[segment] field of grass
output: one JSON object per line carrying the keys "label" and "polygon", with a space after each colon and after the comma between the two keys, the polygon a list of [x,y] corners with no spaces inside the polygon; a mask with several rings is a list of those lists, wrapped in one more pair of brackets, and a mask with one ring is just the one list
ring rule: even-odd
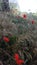
{"label": "field of grass", "polygon": [[[28,16],[28,19],[25,19],[19,16],[15,16],[11,13],[10,12],[0,12],[0,65],[25,65],[25,64],[17,64],[14,57],[14,54],[18,53],[20,57],[20,59],[23,59],[24,60],[24,63],[26,61],[27,58],[28,62],[27,65],[37,65],[37,20],[34,20],[34,23],[32,24],[32,20],[29,18],[29,16]],[[25,47],[27,48],[26,50],[23,50],[23,48],[25,48]],[[9,40],[9,42],[5,42]],[[25,59],[25,55],[26,55],[26,59]],[[19,50],[20,50],[20,53],[19,53]],[[21,56],[20,56],[20,53],[21,53]],[[3,39],[5,37],[5,39]],[[36,19],[36,17],[35,18]],[[27,55],[27,54],[29,54]],[[29,50],[28,50],[29,49]],[[30,63],[29,63],[30,62]]]}

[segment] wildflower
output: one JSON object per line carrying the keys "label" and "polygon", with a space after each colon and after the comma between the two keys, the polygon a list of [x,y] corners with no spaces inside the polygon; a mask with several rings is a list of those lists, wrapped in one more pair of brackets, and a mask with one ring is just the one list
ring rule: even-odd
{"label": "wildflower", "polygon": [[16,53],[14,56],[15,60],[18,60],[19,59],[19,55]]}
{"label": "wildflower", "polygon": [[19,55],[17,53],[14,55],[15,61],[16,59],[16,64],[18,65],[22,65],[20,64],[24,63],[24,61],[20,59],[19,60]]}
{"label": "wildflower", "polygon": [[9,38],[7,37],[3,37],[3,39],[5,42],[9,42]]}
{"label": "wildflower", "polygon": [[16,61],[17,65],[22,65],[20,64],[24,63],[24,61],[19,59],[19,60]]}
{"label": "wildflower", "polygon": [[34,24],[34,20],[32,20],[32,24]]}
{"label": "wildflower", "polygon": [[27,17],[25,13],[23,16],[23,18],[25,18],[26,20]]}

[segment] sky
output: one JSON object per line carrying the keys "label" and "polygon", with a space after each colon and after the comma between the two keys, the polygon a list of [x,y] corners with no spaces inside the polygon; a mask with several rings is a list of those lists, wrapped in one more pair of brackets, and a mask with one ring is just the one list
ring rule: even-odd
{"label": "sky", "polygon": [[37,0],[9,0],[9,2],[13,3],[12,2],[20,4],[19,5],[21,13],[22,12],[32,12],[33,13],[37,11]]}

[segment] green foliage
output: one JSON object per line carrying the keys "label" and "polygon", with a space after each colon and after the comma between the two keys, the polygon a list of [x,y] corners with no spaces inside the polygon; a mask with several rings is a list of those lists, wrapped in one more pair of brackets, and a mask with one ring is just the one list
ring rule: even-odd
{"label": "green foliage", "polygon": [[15,44],[16,42],[17,37],[15,36],[9,37],[10,40],[9,43],[11,45]]}

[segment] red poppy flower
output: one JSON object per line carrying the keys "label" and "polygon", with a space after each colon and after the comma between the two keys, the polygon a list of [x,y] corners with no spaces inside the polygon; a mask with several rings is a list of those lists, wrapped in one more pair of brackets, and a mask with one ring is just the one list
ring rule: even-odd
{"label": "red poppy flower", "polygon": [[34,20],[32,20],[32,24],[34,24]]}
{"label": "red poppy flower", "polygon": [[27,17],[25,13],[23,16],[23,18],[25,18],[26,20]]}
{"label": "red poppy flower", "polygon": [[9,38],[5,37],[3,37],[3,39],[5,42],[9,42]]}
{"label": "red poppy flower", "polygon": [[22,65],[20,64],[24,63],[24,61],[19,59],[19,60],[16,61],[17,65]]}
{"label": "red poppy flower", "polygon": [[19,55],[16,53],[14,56],[15,60],[18,60],[19,59]]}
{"label": "red poppy flower", "polygon": [[18,65],[22,65],[20,64],[24,63],[24,61],[19,59],[19,55],[17,53],[14,55],[15,61],[16,59],[16,64]]}

